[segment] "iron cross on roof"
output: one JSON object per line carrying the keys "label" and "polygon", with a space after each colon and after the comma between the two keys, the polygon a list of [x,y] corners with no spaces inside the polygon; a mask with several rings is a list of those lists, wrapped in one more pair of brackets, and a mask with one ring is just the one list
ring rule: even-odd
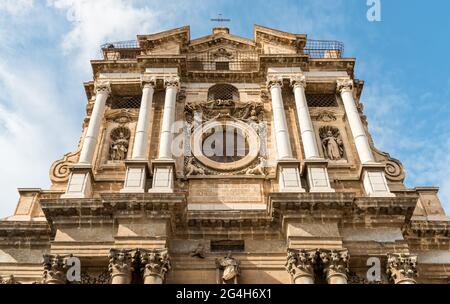
{"label": "iron cross on roof", "polygon": [[223,22],[221,23],[225,22],[229,22],[232,20],[230,19],[224,18],[223,19],[222,14],[218,14],[218,18],[211,18],[210,21],[215,22],[220,22],[218,23]]}

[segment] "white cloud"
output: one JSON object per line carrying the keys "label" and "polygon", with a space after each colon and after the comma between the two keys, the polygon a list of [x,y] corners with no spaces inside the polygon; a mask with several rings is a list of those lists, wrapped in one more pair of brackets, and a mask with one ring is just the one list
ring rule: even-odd
{"label": "white cloud", "polygon": [[2,0],[0,3],[0,12],[3,11],[11,15],[21,15],[26,13],[32,8],[34,0]]}
{"label": "white cloud", "polygon": [[94,1],[82,0],[48,0],[47,5],[65,13],[67,19],[71,25],[70,31],[63,37],[62,44],[62,48],[67,54],[75,56],[77,67],[83,71],[88,71],[89,60],[93,58],[98,58],[100,53],[100,45],[108,41],[135,39],[136,33],[143,33],[154,31],[158,24],[156,21],[158,14],[156,9],[147,7],[137,8],[132,5],[130,1],[116,0],[98,0]]}

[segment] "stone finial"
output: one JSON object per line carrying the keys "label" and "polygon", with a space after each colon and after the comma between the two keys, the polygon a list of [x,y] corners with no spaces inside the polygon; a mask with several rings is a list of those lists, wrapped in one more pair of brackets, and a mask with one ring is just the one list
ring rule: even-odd
{"label": "stone finial", "polygon": [[96,81],[94,85],[94,90],[96,93],[97,94],[100,92],[105,92],[108,94],[112,93],[111,92],[111,87],[109,82],[108,81],[104,81],[98,80],[100,81]]}
{"label": "stone finial", "polygon": [[170,259],[168,254],[167,249],[139,249],[140,257],[141,269],[143,273],[144,284],[160,284],[164,282],[166,274],[171,268]]}
{"label": "stone finial", "polygon": [[323,249],[319,251],[319,257],[323,265],[323,269],[326,275],[327,280],[330,284],[338,281],[347,283],[347,276],[349,269],[348,270],[349,257],[348,250],[344,249],[342,250],[325,250]]}
{"label": "stone finial", "polygon": [[414,278],[417,277],[417,256],[410,255],[394,254],[388,254],[387,269],[387,273],[390,279],[396,284],[415,284],[416,282]]}
{"label": "stone finial", "polygon": [[308,277],[312,280],[314,280],[314,265],[316,264],[317,250],[308,250],[302,249],[300,250],[288,249],[287,258],[286,262],[285,267],[288,272],[294,280],[294,282],[300,277]]}
{"label": "stone finial", "polygon": [[111,284],[127,284],[131,283],[131,276],[134,269],[133,265],[135,261],[136,250],[119,249],[111,249],[109,255],[110,260],[109,261],[109,267],[108,267],[111,277]]}
{"label": "stone finial", "polygon": [[282,77],[272,76],[268,76],[266,84],[268,89],[270,90],[273,86],[277,86],[281,88],[283,85],[283,79]]}
{"label": "stone finial", "polygon": [[67,281],[66,273],[68,268],[67,261],[67,257],[65,256],[45,254],[43,256],[43,265],[44,269],[43,276],[43,284],[65,284]]}
{"label": "stone finial", "polygon": [[352,91],[354,86],[354,83],[352,79],[343,79],[341,80],[337,80],[337,91],[341,93],[345,91]]}
{"label": "stone finial", "polygon": [[298,86],[300,86],[304,88],[306,88],[306,76],[304,75],[296,75],[298,76],[291,77],[290,82],[291,86],[294,88]]}

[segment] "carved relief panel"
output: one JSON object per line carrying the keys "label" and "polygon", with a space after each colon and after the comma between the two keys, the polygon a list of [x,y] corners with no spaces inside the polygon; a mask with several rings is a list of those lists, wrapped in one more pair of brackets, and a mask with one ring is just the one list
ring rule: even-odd
{"label": "carved relief panel", "polygon": [[187,177],[195,175],[265,175],[265,165],[267,150],[266,135],[267,131],[264,119],[264,108],[261,100],[250,102],[241,102],[239,98],[239,92],[236,87],[225,84],[210,86],[206,101],[189,101],[185,104],[184,113],[185,126],[184,131],[184,175]]}

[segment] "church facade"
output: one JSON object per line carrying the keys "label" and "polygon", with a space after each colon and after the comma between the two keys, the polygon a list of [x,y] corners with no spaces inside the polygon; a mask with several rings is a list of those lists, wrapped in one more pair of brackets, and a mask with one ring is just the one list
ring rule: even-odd
{"label": "church facade", "polygon": [[[176,283],[229,284],[264,283],[305,284],[389,284],[448,283],[450,274],[449,218],[445,214],[437,195],[438,189],[431,187],[406,188],[404,184],[405,170],[400,161],[377,149],[372,140],[360,98],[364,83],[354,75],[355,58],[345,58],[343,44],[336,41],[310,40],[306,35],[288,33],[256,25],[253,40],[236,36],[224,27],[217,27],[207,36],[191,40],[189,26],[147,35],[138,35],[135,41],[109,43],[102,46],[103,59],[92,61],[93,79],[84,83],[86,94],[86,114],[78,147],[53,163],[50,169],[51,188],[47,189],[19,188],[20,197],[14,215],[0,220],[0,275],[2,283],[73,284],[171,284]],[[68,273],[73,271],[81,274],[74,281]]]}

